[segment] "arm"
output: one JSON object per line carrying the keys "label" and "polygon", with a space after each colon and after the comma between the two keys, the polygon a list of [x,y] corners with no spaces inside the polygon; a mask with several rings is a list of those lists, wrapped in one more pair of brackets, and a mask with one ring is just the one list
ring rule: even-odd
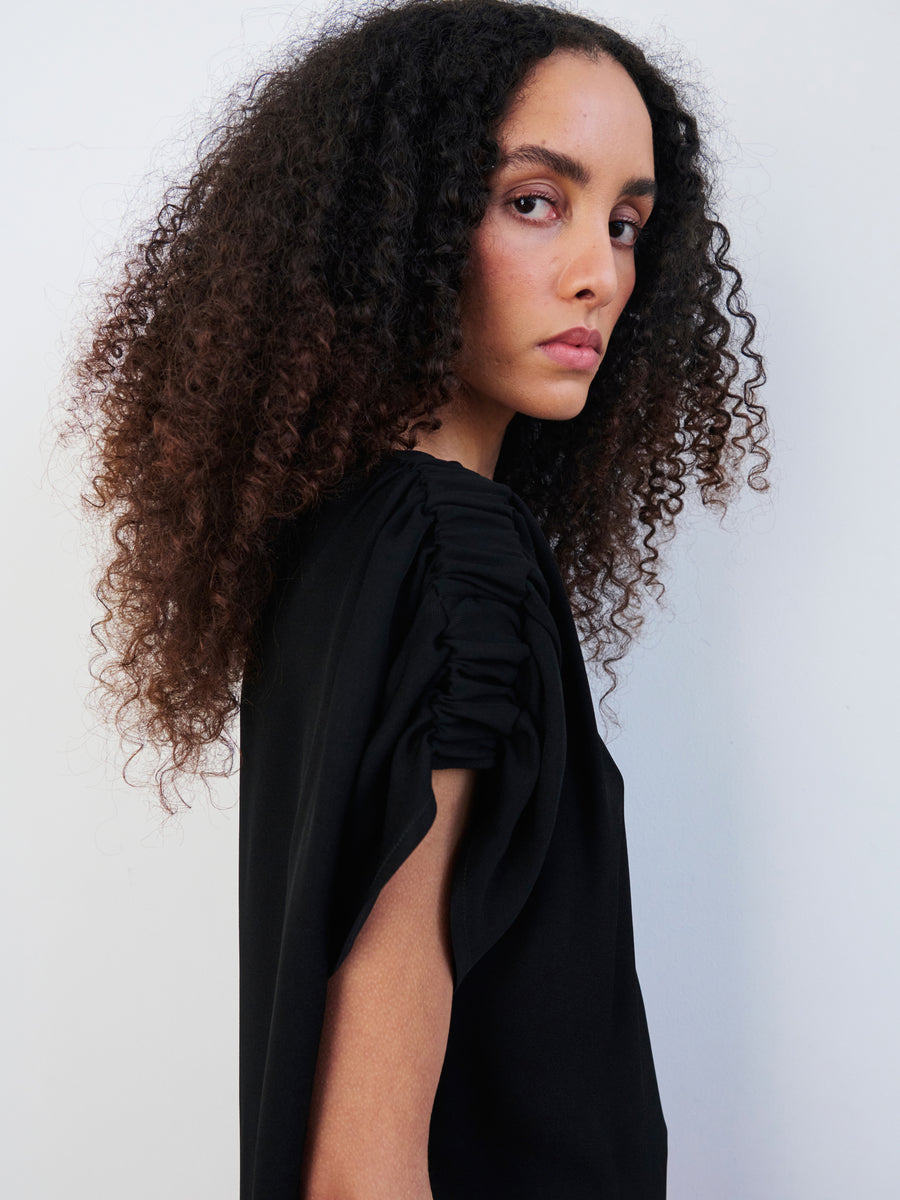
{"label": "arm", "polygon": [[431,781],[438,811],[430,831],[383,888],[344,962],[329,981],[304,1154],[303,1200],[432,1200],[426,1157],[431,1113],[446,1048],[452,1000],[452,968],[448,909],[453,860],[475,786],[475,769],[434,770]]}

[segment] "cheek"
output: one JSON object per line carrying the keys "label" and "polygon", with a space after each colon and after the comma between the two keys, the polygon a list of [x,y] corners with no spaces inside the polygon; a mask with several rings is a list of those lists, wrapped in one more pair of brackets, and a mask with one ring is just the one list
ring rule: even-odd
{"label": "cheek", "polygon": [[541,275],[538,257],[533,247],[522,246],[517,238],[507,230],[502,233],[489,223],[478,230],[472,245],[465,291],[470,313],[495,325],[518,321],[539,287]]}
{"label": "cheek", "polygon": [[634,289],[636,278],[635,264],[633,257],[629,256],[627,261],[621,268],[618,274],[618,289],[615,303],[616,308],[614,313],[617,320],[627,303]]}

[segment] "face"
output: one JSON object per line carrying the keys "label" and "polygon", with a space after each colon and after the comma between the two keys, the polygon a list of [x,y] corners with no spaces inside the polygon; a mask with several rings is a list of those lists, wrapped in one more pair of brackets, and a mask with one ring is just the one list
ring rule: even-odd
{"label": "face", "polygon": [[475,233],[461,298],[463,347],[457,366],[469,417],[486,430],[503,428],[516,411],[544,419],[569,419],[580,413],[616,323],[635,284],[634,245],[651,212],[654,192],[651,120],[638,91],[626,70],[610,58],[594,59],[578,52],[559,51],[537,63],[497,131],[501,160],[489,180],[491,195],[487,213]]}

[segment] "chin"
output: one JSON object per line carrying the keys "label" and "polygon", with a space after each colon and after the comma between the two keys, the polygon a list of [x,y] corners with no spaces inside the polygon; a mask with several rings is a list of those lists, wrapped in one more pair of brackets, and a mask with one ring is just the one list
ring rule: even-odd
{"label": "chin", "polygon": [[573,419],[582,412],[587,402],[588,388],[578,388],[577,393],[550,396],[534,397],[530,403],[520,406],[519,411],[525,415],[544,420],[554,420],[563,421]]}

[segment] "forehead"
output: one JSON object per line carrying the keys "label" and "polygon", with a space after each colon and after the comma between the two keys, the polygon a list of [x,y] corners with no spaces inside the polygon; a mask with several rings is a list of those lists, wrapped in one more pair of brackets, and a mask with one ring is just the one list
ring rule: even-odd
{"label": "forehead", "polygon": [[609,56],[595,57],[572,51],[556,51],[533,67],[513,99],[498,129],[497,136],[501,148],[507,151],[522,143],[536,144],[595,161],[615,153],[632,173],[653,175],[652,124],[646,107],[634,82],[622,66]]}

